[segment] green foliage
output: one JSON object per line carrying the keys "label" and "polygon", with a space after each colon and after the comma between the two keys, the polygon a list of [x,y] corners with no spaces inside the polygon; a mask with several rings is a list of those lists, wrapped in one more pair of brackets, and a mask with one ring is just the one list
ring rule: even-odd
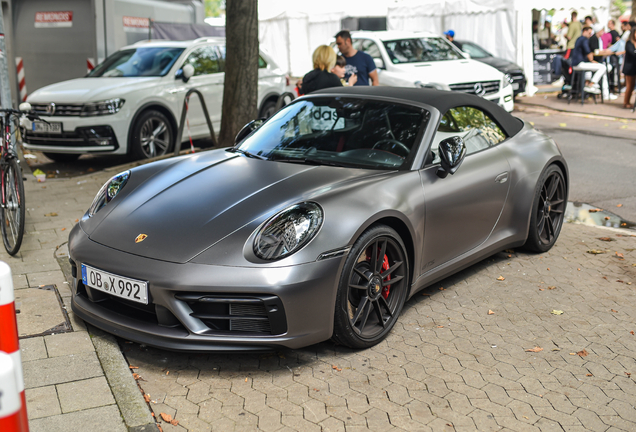
{"label": "green foliage", "polygon": [[613,6],[619,10],[621,15],[625,13],[627,10],[627,6],[624,4],[623,0],[614,0],[613,2]]}
{"label": "green foliage", "polygon": [[225,11],[225,0],[205,0],[205,11],[206,17],[217,17],[221,15],[221,13]]}

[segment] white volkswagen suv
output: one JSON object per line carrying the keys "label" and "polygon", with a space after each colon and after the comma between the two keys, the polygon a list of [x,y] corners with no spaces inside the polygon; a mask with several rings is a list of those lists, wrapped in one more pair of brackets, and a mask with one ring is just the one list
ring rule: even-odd
{"label": "white volkswagen suv", "polygon": [[[28,97],[28,101],[44,121],[26,122],[24,138],[24,148],[44,152],[47,157],[57,161],[69,161],[88,153],[111,154],[130,154],[138,158],[147,158],[165,154],[174,148],[185,95],[189,89],[195,88],[203,94],[215,132],[219,131],[222,107],[225,55],[225,40],[221,38],[203,38],[193,41],[143,41],[123,48],[109,57],[85,77],[62,82],[41,88]],[[273,113],[277,99],[285,90],[286,79],[284,72],[262,51],[259,58],[258,104],[260,117],[267,117]],[[198,98],[194,93],[190,98],[188,113],[189,130],[193,139],[209,136],[209,130]],[[188,128],[184,126],[184,131],[178,142],[188,140]]]}
{"label": "white volkswagen suv", "polygon": [[378,70],[380,85],[407,87],[425,87],[476,94],[502,106],[509,112],[514,109],[513,90],[510,78],[491,66],[468,58],[464,53],[444,38],[430,33],[389,31],[371,32],[351,32],[353,48],[368,53],[373,58]]}

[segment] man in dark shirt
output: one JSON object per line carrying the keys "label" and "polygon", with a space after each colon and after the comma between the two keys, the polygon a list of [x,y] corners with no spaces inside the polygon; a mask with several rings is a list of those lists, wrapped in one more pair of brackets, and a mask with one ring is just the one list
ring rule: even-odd
{"label": "man in dark shirt", "polygon": [[606,75],[607,70],[604,64],[594,61],[593,57],[593,53],[590,48],[589,39],[594,35],[592,27],[584,27],[582,31],[582,36],[578,38],[572,51],[571,57],[572,65],[574,70],[581,70],[595,72],[585,89],[586,92],[597,94],[601,94],[599,83],[602,78]]}
{"label": "man in dark shirt", "polygon": [[370,80],[373,86],[379,86],[379,81],[378,72],[372,57],[366,53],[353,48],[350,31],[344,30],[336,34],[336,43],[340,52],[346,59],[346,79],[348,80],[351,75],[356,74],[357,78],[356,86],[363,85],[369,85]]}
{"label": "man in dark shirt", "polygon": [[611,34],[612,38],[610,45],[612,45],[616,43],[620,38],[620,34],[616,31],[615,26],[615,21],[611,19],[608,22],[609,33]]}

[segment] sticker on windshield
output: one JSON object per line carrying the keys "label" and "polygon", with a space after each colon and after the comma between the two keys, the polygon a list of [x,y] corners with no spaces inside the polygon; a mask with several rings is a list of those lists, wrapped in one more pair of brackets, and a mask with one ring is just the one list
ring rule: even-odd
{"label": "sticker on windshield", "polygon": [[311,128],[314,130],[335,130],[344,129],[345,125],[345,121],[344,118],[338,116],[337,109],[326,106],[314,106],[311,111]]}

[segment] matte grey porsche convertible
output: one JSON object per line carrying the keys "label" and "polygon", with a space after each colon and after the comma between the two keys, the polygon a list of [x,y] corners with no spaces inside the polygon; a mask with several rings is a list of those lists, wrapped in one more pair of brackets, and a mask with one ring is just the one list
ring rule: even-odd
{"label": "matte grey porsche convertible", "polygon": [[236,146],[155,162],[117,174],[102,187],[88,211],[70,234],[69,246],[74,282],[72,301],[73,312],[89,323],[126,339],[168,349],[192,351],[259,351],[283,347],[297,348],[330,339],[353,348],[367,348],[384,339],[394,326],[406,300],[425,287],[503,249],[522,246],[538,253],[552,248],[561,230],[568,193],[568,166],[554,141],[490,101],[471,95],[433,90],[380,87],[325,89],[295,101],[264,122],[253,121],[238,134]]}

